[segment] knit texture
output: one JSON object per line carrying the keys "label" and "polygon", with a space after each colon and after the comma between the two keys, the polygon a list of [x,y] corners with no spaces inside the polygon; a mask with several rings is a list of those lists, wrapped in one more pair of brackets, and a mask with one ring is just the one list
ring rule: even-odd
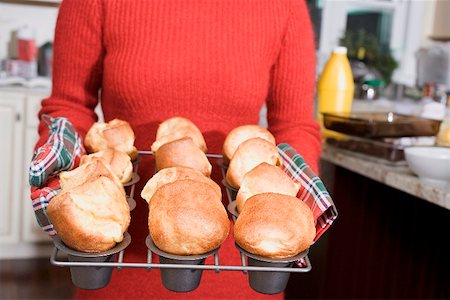
{"label": "knit texture", "polygon": [[[320,148],[320,139],[318,126],[313,117],[313,105],[315,57],[312,28],[304,0],[108,0],[64,0],[61,6],[55,34],[53,77],[53,88],[51,96],[43,101],[40,113],[58,117],[67,117],[82,137],[96,120],[94,109],[100,97],[106,122],[116,117],[128,121],[136,134],[136,148],[148,151],[155,138],[158,124],[169,117],[182,116],[191,120],[202,130],[210,153],[220,153],[225,135],[235,127],[246,124],[257,124],[261,105],[267,103],[269,128],[278,143],[286,142],[296,149],[316,172]],[[143,296],[169,297],[178,295],[165,291],[157,281],[157,271],[148,272],[141,270],[124,270],[113,274],[113,284],[100,291],[82,293],[80,297],[96,296],[106,298],[112,297],[137,298]],[[178,296],[207,298],[261,297],[248,287],[245,276],[235,271],[217,275],[206,275],[198,291]],[[137,250],[148,233],[146,223],[146,206],[137,198],[138,207],[133,211],[130,231]],[[42,122],[39,128],[41,138],[36,146],[42,145],[48,137],[48,127]],[[150,161],[147,166],[140,168],[142,184],[150,177],[151,165]],[[233,251],[234,247],[230,238],[221,249]],[[146,279],[141,276],[154,276],[154,280]],[[140,254],[145,257],[145,249],[140,249]],[[239,263],[239,256],[235,256],[235,263]]]}

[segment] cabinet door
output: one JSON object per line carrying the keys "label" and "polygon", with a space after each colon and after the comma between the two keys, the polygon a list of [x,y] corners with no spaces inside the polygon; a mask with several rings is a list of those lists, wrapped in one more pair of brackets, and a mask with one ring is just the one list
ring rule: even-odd
{"label": "cabinet door", "polygon": [[28,165],[32,158],[34,146],[38,139],[38,135],[37,128],[26,128],[25,138],[24,157],[24,162],[25,164],[24,169],[23,184],[24,188],[23,192],[22,225],[22,237],[23,241],[28,242],[32,242],[49,241],[50,239],[48,236],[39,226],[34,215],[34,212],[31,204],[30,195],[30,190],[28,180]]}
{"label": "cabinet door", "polygon": [[41,107],[41,101],[45,98],[47,97],[50,92],[46,93],[45,92],[39,93],[34,92],[34,93],[29,92],[29,93],[26,98],[26,127],[29,128],[29,127],[36,128],[36,134],[39,123],[38,116],[38,113]]}
{"label": "cabinet door", "polygon": [[1,184],[0,191],[0,242],[19,242],[19,229],[21,225],[19,219],[20,200],[22,202],[22,191],[21,187],[22,179],[22,147],[24,124],[24,97],[20,94],[0,93],[0,140],[2,144],[0,148],[0,180]]}

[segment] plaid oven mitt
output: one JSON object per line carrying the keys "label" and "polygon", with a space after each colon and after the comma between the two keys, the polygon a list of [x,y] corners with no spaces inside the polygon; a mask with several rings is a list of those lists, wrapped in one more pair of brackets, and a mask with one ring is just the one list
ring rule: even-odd
{"label": "plaid oven mitt", "polygon": [[[285,143],[277,145],[277,148],[283,163],[283,170],[295,181],[301,184],[302,188],[297,196],[301,200],[305,202],[311,209],[316,223],[316,235],[314,241],[317,241],[320,236],[329,228],[338,215],[337,210],[329,194],[320,178],[314,173],[306,163],[301,155],[300,155],[289,145]],[[305,260],[301,260],[296,263],[301,267],[305,266]]]}
{"label": "plaid oven mitt", "polygon": [[34,211],[39,225],[51,236],[56,234],[56,233],[46,213],[46,208],[51,200],[60,191],[59,179],[55,176],[62,171],[69,170],[78,165],[81,155],[85,153],[80,137],[71,124],[65,117],[53,118],[47,115],[41,117],[50,129],[49,136],[45,144],[36,150],[33,156],[29,169],[29,181],[31,188],[31,198]]}

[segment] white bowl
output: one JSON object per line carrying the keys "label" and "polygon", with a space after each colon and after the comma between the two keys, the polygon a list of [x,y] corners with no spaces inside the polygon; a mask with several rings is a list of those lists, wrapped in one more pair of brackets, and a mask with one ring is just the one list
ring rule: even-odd
{"label": "white bowl", "polygon": [[426,182],[435,183],[441,185],[445,185],[450,184],[450,148],[445,147],[421,146],[412,147],[404,148],[406,160],[411,170],[418,175],[420,179]]}

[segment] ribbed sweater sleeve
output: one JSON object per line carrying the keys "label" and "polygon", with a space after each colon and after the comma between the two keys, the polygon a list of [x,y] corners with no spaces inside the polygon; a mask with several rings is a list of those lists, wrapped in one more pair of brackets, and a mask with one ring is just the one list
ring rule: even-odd
{"label": "ribbed sweater sleeve", "polygon": [[292,0],[290,14],[278,59],[271,72],[271,83],[269,95],[267,102],[269,130],[275,135],[277,141],[289,143],[302,155],[314,171],[318,172],[318,162],[321,145],[321,141],[317,124],[314,119],[313,112],[313,103],[315,79],[315,52],[312,28],[305,1],[301,0]]}
{"label": "ribbed sweater sleeve", "polygon": [[[42,107],[39,113],[39,119],[45,113],[54,117],[67,117],[72,123],[76,129],[83,137],[92,124],[97,118],[94,109],[98,102],[98,94],[102,80],[102,64],[104,52],[102,40],[102,15],[99,0],[84,1],[70,0],[64,0],[60,7],[55,33],[53,76],[53,86],[51,96],[42,101]],[[39,127],[40,138],[36,146],[38,147],[47,141],[48,129],[45,123],[41,121]]]}

